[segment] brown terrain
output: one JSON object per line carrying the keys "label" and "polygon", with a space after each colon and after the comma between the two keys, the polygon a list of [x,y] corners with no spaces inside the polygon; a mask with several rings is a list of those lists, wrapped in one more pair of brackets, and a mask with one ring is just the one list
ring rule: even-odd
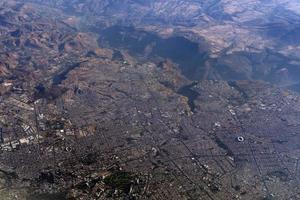
{"label": "brown terrain", "polygon": [[299,30],[294,19],[299,19],[299,3],[295,1],[273,0],[265,2],[246,0],[241,4],[234,1],[188,1],[172,0],[168,1],[154,0],[149,3],[136,0],[94,0],[48,1],[0,0],[0,200],[53,200],[136,199],[181,199],[226,200],[231,199],[260,200],[300,199],[300,98],[297,86],[299,80],[299,56],[296,50],[300,48]]}

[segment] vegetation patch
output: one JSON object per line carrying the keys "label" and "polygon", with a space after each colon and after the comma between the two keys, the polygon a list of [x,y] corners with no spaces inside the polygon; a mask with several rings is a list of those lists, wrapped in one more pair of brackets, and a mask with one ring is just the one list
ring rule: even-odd
{"label": "vegetation patch", "polygon": [[126,193],[129,193],[131,185],[133,184],[134,180],[134,176],[130,173],[121,171],[117,171],[112,174],[104,179],[104,183],[108,186],[114,189],[116,189],[122,191]]}

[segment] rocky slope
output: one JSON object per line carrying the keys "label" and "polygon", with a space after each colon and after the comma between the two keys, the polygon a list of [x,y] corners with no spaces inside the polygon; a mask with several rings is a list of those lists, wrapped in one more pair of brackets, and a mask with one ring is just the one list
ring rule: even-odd
{"label": "rocky slope", "polygon": [[[103,1],[95,0],[77,1],[34,1],[42,4],[46,4],[84,18],[83,23],[88,24],[92,21],[92,26],[98,23],[97,30],[99,30],[99,26],[110,26],[114,25],[129,26],[144,30],[148,32],[157,34],[162,37],[182,36],[202,46],[208,46],[207,53],[208,54],[206,72],[199,71],[195,70],[187,76],[196,80],[203,79],[237,79],[238,76],[249,79],[260,79],[269,81],[284,86],[292,85],[299,82],[299,77],[294,74],[299,74],[299,54],[297,53],[299,48],[299,12],[297,9],[300,5],[296,0],[290,1],[281,0],[263,1],[244,0],[239,2],[222,0],[200,1],[193,0],[189,1],[175,0],[166,1],[158,0],[149,2],[129,0],[125,1]],[[186,63],[181,68],[186,68],[190,63]],[[195,68],[202,68],[198,64]],[[283,69],[287,74],[282,74]],[[224,73],[229,71],[229,75]]]}

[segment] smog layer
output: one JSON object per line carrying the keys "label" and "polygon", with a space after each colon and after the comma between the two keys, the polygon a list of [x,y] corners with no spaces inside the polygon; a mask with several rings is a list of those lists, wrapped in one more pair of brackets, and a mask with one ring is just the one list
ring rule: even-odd
{"label": "smog layer", "polygon": [[199,1],[195,0],[155,0],[149,1],[127,0],[0,0],[0,200],[53,200],[136,199],[181,199],[226,200],[230,199],[261,200],[300,199],[300,96],[300,3],[295,0],[271,0],[265,1],[243,0],[238,1],[218,0]]}

